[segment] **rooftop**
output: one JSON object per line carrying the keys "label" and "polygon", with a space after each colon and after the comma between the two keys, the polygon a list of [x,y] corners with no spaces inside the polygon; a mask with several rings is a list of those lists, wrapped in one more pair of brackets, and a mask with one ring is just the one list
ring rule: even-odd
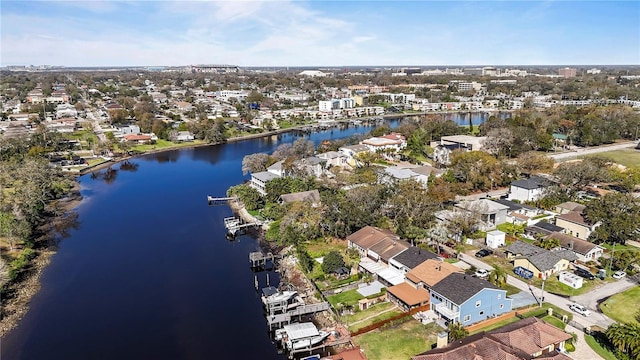
{"label": "rooftop", "polygon": [[461,273],[452,273],[433,286],[431,290],[443,296],[458,305],[462,304],[479,292],[486,288],[500,290],[500,289],[486,280]]}
{"label": "rooftop", "polygon": [[449,263],[434,259],[429,259],[414,268],[406,274],[406,278],[415,283],[419,283],[421,282],[431,287],[435,285],[448,276],[453,273],[462,273],[463,271],[459,268]]}
{"label": "rooftop", "polygon": [[409,248],[395,256],[393,259],[408,268],[412,269],[416,267],[425,261],[431,259],[437,260],[439,256],[429,251],[414,246],[410,246]]}

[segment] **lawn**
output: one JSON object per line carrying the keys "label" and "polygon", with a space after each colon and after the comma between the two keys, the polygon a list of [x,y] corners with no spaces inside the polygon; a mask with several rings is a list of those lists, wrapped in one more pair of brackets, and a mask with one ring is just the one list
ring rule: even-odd
{"label": "lawn", "polygon": [[601,311],[609,317],[616,321],[623,323],[626,322],[636,322],[634,316],[640,308],[640,286],[636,286],[630,289],[612,296],[602,303],[600,306]]}
{"label": "lawn", "polygon": [[[544,291],[555,294],[565,296],[573,296],[582,294],[590,291],[594,289],[598,285],[603,283],[603,281],[596,278],[595,280],[591,280],[583,279],[583,285],[580,289],[575,289],[565,284],[561,283],[555,275],[545,281],[545,286]],[[537,278],[531,280],[536,287],[541,288],[542,284],[542,280]]]}
{"label": "lawn", "polygon": [[312,258],[322,257],[331,251],[335,250],[345,257],[345,261],[347,261],[345,254],[347,247],[346,241],[334,240],[336,241],[315,241],[306,245],[307,251]]}
{"label": "lawn", "polygon": [[342,304],[344,306],[353,306],[357,305],[359,300],[364,298],[356,289],[347,291],[334,295],[328,296],[327,299],[331,304],[336,309],[338,304]]}
{"label": "lawn", "polygon": [[389,302],[383,302],[372,306],[367,309],[362,311],[358,311],[351,315],[343,316],[343,322],[346,322],[350,324],[355,322],[360,321],[368,317],[373,316],[382,312],[389,309],[393,308],[395,305]]}
{"label": "lawn", "polygon": [[396,309],[396,310],[389,311],[370,318],[356,324],[350,325],[349,328],[350,331],[353,332],[375,323],[388,319],[403,313],[401,310]]}
{"label": "lawn", "polygon": [[585,334],[584,337],[587,344],[600,356],[604,359],[607,360],[617,360],[617,359],[613,352],[612,352],[608,349],[604,347],[591,335],[589,335]]}
{"label": "lawn", "polygon": [[628,149],[624,149],[611,151],[590,155],[583,156],[585,157],[591,157],[596,156],[608,158],[617,163],[629,167],[640,167],[640,151],[630,148]]}
{"label": "lawn", "polygon": [[158,139],[155,144],[150,144],[138,145],[132,148],[132,150],[137,151],[145,152],[153,150],[171,148],[176,148],[187,147],[202,144],[204,144],[204,142],[200,140],[192,141],[194,142],[175,143],[166,140]]}
{"label": "lawn", "polygon": [[565,329],[566,325],[567,324],[563,323],[561,319],[555,318],[557,317],[547,315],[547,316],[542,317],[541,320],[543,320],[548,323],[554,326],[563,330]]}
{"label": "lawn", "polygon": [[353,338],[353,342],[362,348],[367,359],[372,360],[405,360],[409,359],[413,356],[431,349],[436,340],[436,334],[441,330],[438,326],[432,323],[427,325],[423,325],[415,319],[412,319],[399,325],[387,328],[376,330]]}

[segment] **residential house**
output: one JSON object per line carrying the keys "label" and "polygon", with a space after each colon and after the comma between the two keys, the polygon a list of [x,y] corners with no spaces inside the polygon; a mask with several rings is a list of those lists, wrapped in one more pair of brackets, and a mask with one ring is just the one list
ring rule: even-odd
{"label": "residential house", "polygon": [[554,232],[547,237],[558,240],[562,248],[573,251],[579,261],[584,263],[597,260],[604,254],[604,248],[601,246],[582,239],[559,232]]}
{"label": "residential house", "polygon": [[449,275],[430,288],[430,298],[431,308],[445,323],[458,322],[466,326],[512,311],[512,299],[507,298],[506,291],[483,279],[456,272]]}
{"label": "residential house", "polygon": [[429,259],[439,260],[439,256],[432,252],[415,246],[410,246],[409,248],[390,259],[389,265],[405,274]]}
{"label": "residential house", "polygon": [[586,208],[586,206],[578,203],[573,202],[569,201],[571,202],[565,202],[560,204],[555,207],[555,212],[559,214],[565,214],[572,211],[581,212]]}
{"label": "residential house", "polygon": [[258,191],[262,196],[266,196],[266,191],[265,187],[267,182],[281,177],[269,171],[265,171],[263,172],[251,173],[251,179],[249,185]]}
{"label": "residential house", "polygon": [[460,340],[448,344],[446,331],[439,336],[436,348],[412,357],[411,360],[439,360],[462,359],[485,360],[570,360],[570,357],[564,354],[566,341],[570,340],[572,336],[558,328],[535,317],[529,317],[488,332],[483,332],[466,337]]}
{"label": "residential house", "polygon": [[360,162],[357,157],[359,153],[367,152],[369,151],[368,147],[364,145],[359,144],[357,145],[353,145],[340,147],[338,151],[346,156],[346,163],[353,167],[357,166],[361,166]]}
{"label": "residential house", "polygon": [[440,141],[431,143],[430,145],[434,150],[433,158],[437,163],[445,165],[450,165],[451,161],[450,160],[451,154],[454,150],[467,151],[478,151],[482,150],[484,141],[487,137],[480,137],[465,135],[453,135],[451,136],[443,136]]}
{"label": "residential house", "polygon": [[413,179],[422,184],[426,189],[429,179],[432,174],[437,177],[442,175],[444,171],[428,165],[424,166],[414,167],[391,166],[385,167],[383,173],[380,173],[380,183],[390,183],[394,180],[402,180]]}
{"label": "residential house", "polygon": [[190,111],[193,109],[193,105],[192,104],[188,102],[181,101],[176,103],[176,106],[178,110],[186,112]]}
{"label": "residential house", "polygon": [[584,218],[583,212],[571,211],[560,215],[556,217],[556,225],[561,227],[565,229],[564,232],[569,235],[577,237],[581,239],[587,240],[590,235],[600,223],[600,222],[593,224]]}
{"label": "residential house", "polygon": [[552,275],[568,269],[571,264],[579,258],[571,251],[565,250],[554,250],[550,251],[521,241],[516,241],[505,249],[506,254],[508,259],[512,259],[515,268],[519,266],[532,272],[534,277],[542,278],[546,278]]}
{"label": "residential house", "polygon": [[406,140],[404,136],[395,132],[390,134],[378,137],[374,137],[361,141],[360,144],[364,145],[368,148],[370,152],[379,152],[390,151],[396,153],[400,151],[406,147]]}
{"label": "residential house", "polygon": [[157,136],[154,134],[128,134],[123,136],[123,140],[129,142],[140,144],[155,143],[156,140],[157,142]]}
{"label": "residential house", "polygon": [[[405,311],[408,311],[414,308],[428,304],[430,299],[429,288],[452,273],[457,272],[462,272],[461,269],[453,265],[442,261],[436,257],[436,255],[431,253],[433,257],[424,261],[412,269],[405,273],[405,281],[387,288],[387,299],[397,305]],[[399,256],[407,252],[406,251],[398,255]]]}
{"label": "residential house", "polygon": [[190,142],[195,140],[195,138],[194,134],[189,131],[178,131],[173,140],[175,142]]}
{"label": "residential house", "polygon": [[534,201],[543,196],[544,191],[551,185],[550,181],[541,177],[535,176],[525,179],[517,180],[511,183],[508,199],[511,200],[517,200],[521,202]]}
{"label": "residential house", "polygon": [[313,156],[311,157],[303,158],[295,163],[295,167],[296,166],[306,174],[313,176],[318,177],[322,176],[325,172],[325,168],[326,160]]}
{"label": "residential house", "polygon": [[328,168],[333,166],[340,167],[347,165],[347,157],[343,153],[335,151],[331,151],[326,153],[316,154],[317,157],[326,161],[326,167]]}
{"label": "residential house", "polygon": [[73,118],[78,116],[78,112],[73,105],[72,105],[68,103],[63,103],[65,104],[58,104],[56,107],[56,118]]}
{"label": "residential house", "polygon": [[513,224],[518,225],[524,225],[528,224],[532,217],[539,215],[542,211],[534,207],[522,204],[505,199],[493,199],[492,201],[499,203],[508,207],[507,212],[507,216],[506,221]]}
{"label": "residential house", "polygon": [[537,237],[545,237],[555,232],[563,232],[565,229],[554,224],[550,223],[546,221],[540,221],[526,228],[525,229],[525,236],[531,239],[535,239]]}
{"label": "residential house", "polygon": [[428,259],[411,270],[406,273],[406,282],[416,288],[420,288],[428,290],[443,279],[453,273],[463,273],[462,269],[456,266],[438,259]]}
{"label": "residential house", "polygon": [[359,252],[361,257],[367,257],[368,249],[382,240],[387,239],[394,241],[399,241],[400,237],[392,231],[371,226],[365,226],[365,227],[346,237],[348,248],[355,248]]}
{"label": "residential house", "polygon": [[279,204],[288,204],[296,202],[309,202],[312,207],[316,207],[320,206],[321,202],[320,195],[318,190],[313,190],[309,191],[299,192],[287,194],[282,194],[279,198]]}
{"label": "residential house", "polygon": [[494,229],[498,225],[505,223],[507,214],[508,207],[499,203],[486,199],[481,199],[473,201],[463,201],[455,205],[457,208],[477,214],[480,219],[480,223],[478,224],[478,228],[483,231]]}

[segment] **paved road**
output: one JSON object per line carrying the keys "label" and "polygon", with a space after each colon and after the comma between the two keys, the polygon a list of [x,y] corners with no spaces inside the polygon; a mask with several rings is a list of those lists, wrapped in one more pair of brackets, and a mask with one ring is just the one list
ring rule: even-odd
{"label": "paved road", "polygon": [[[585,327],[596,325],[606,328],[615,322],[605,315],[599,312],[594,308],[590,317],[584,317],[574,313],[574,321]],[[520,289],[531,293],[538,298],[542,297],[542,289],[532,286],[516,277],[509,275],[507,279],[507,283]],[[572,303],[571,299],[544,292],[544,302],[548,302],[560,308],[569,312],[573,312],[567,307]],[[477,268],[492,270],[492,267],[471,255],[464,254],[461,259],[462,260]],[[613,288],[608,288],[600,292],[598,296],[602,296],[606,290],[613,291]],[[583,296],[595,296],[591,291]],[[616,292],[613,292],[608,295],[611,295]]]}
{"label": "paved road", "polygon": [[565,160],[574,158],[585,155],[617,150],[623,149],[636,146],[639,142],[631,141],[626,142],[613,145],[607,145],[590,148],[585,149],[581,148],[575,151],[567,152],[565,153],[553,154],[547,155],[556,161],[561,160]]}
{"label": "paved road", "polygon": [[456,196],[456,201],[460,201],[464,200],[471,201],[480,199],[485,198],[496,198],[505,195],[509,192],[509,188],[508,187],[481,193],[465,196]]}
{"label": "paved road", "polygon": [[638,284],[631,278],[626,277],[622,279],[602,285],[588,292],[588,293],[577,296],[571,297],[572,300],[587,307],[593,311],[597,311],[598,307],[598,303],[602,300],[607,298],[612,295],[626,290]]}

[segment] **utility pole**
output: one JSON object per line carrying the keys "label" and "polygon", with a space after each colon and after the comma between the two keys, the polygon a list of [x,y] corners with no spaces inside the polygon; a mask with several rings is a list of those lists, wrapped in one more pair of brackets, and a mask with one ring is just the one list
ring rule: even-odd
{"label": "utility pole", "polygon": [[544,287],[546,279],[546,275],[543,275],[542,288],[541,286],[542,291],[541,298],[539,304],[539,306],[541,309],[544,298]]}

